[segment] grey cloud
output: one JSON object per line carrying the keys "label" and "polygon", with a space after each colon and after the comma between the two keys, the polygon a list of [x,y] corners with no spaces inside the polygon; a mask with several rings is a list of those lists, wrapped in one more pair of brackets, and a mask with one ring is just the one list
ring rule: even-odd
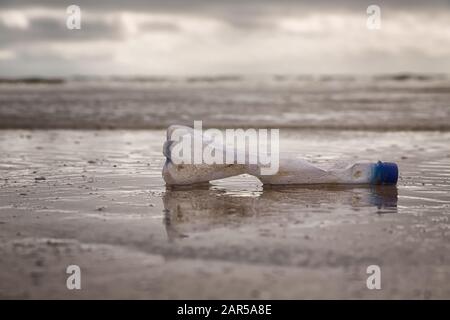
{"label": "grey cloud", "polygon": [[[82,30],[70,30],[66,27],[65,14],[62,19],[57,19],[49,17],[31,19],[29,27],[25,29],[15,28],[8,27],[0,21],[0,47],[7,47],[11,45],[24,44],[29,44],[39,42],[47,42],[51,41],[58,42],[88,41],[103,40],[117,40],[124,39],[126,35],[124,33],[120,21],[115,21],[109,22],[101,20],[82,20]],[[160,32],[176,32],[180,30],[179,26],[174,22],[149,21],[139,24],[139,28],[143,31]]]}
{"label": "grey cloud", "polygon": [[[277,17],[300,18],[308,14],[332,13],[338,15],[342,13],[360,12],[363,18],[368,5],[375,3],[382,7],[382,15],[388,18],[390,11],[418,13],[434,12],[445,13],[450,11],[450,0],[421,1],[417,0],[342,0],[338,1],[324,0],[307,1],[289,0],[133,0],[126,1],[112,0],[66,0],[60,1],[42,0],[38,2],[30,0],[0,0],[0,12],[6,9],[19,10],[33,8],[48,8],[61,10],[61,19],[45,17],[31,19],[29,28],[23,30],[10,28],[0,23],[0,50],[13,51],[17,58],[0,61],[0,68],[3,74],[29,74],[105,73],[118,71],[128,72],[128,65],[122,69],[119,62],[110,56],[103,56],[107,50],[98,50],[99,57],[94,55],[98,52],[89,45],[85,46],[87,57],[65,56],[43,48],[48,42],[71,42],[75,45],[82,41],[119,40],[126,39],[131,36],[124,33],[121,23],[112,23],[100,18],[91,20],[83,13],[92,13],[94,17],[122,12],[131,12],[153,14],[178,14],[184,17],[205,17],[220,20],[229,26],[232,31],[211,33],[213,45],[205,48],[206,53],[198,49],[197,38],[193,39],[187,38],[183,45],[184,55],[192,54],[194,58],[183,60],[175,54],[177,49],[164,53],[164,57],[156,56],[155,64],[159,64],[163,67],[178,63],[181,69],[192,66],[192,61],[203,61],[207,57],[218,57],[217,64],[210,64],[210,69],[226,70],[239,67],[258,71],[266,67],[276,70],[284,63],[288,65],[292,64],[313,68],[323,63],[299,61],[293,53],[296,49],[284,47],[272,55],[267,54],[267,59],[273,62],[259,64],[244,58],[259,53],[259,49],[265,53],[267,48],[256,47],[267,42],[254,42],[238,52],[231,51],[220,58],[222,52],[234,46],[237,41],[239,46],[246,41],[263,38],[272,36],[276,39]],[[374,60],[373,70],[384,70],[393,68],[404,61],[405,66],[424,66],[424,61],[431,64],[426,68],[450,68],[442,63],[446,57],[433,61],[427,56],[410,54],[406,59],[402,59],[403,50],[399,56],[389,56],[389,50],[383,47],[374,55],[375,49],[369,52],[360,52],[366,41],[355,51],[355,57],[342,58],[349,66],[340,63],[341,47],[329,54],[338,62],[327,64],[333,68],[365,69],[366,62]],[[174,33],[182,31],[175,16],[173,20],[146,21],[139,23],[139,28],[146,33],[155,32]],[[68,30],[65,25],[66,7],[72,4],[78,4],[82,10],[82,30]],[[292,33],[292,42],[313,38],[318,40],[312,43],[311,48],[320,47],[323,36],[319,31],[300,31]],[[131,60],[140,56],[139,48],[132,47]],[[116,46],[111,51],[122,48],[122,41],[116,41]],[[37,49],[33,45],[38,43],[43,44]],[[317,54],[312,54],[313,61]],[[210,36],[206,33],[205,38]]]}
{"label": "grey cloud", "polygon": [[176,32],[180,31],[180,28],[178,24],[170,22],[150,21],[146,22],[144,22],[140,24],[139,25],[140,30],[144,31],[161,32]]}
{"label": "grey cloud", "polygon": [[[381,7],[384,12],[396,11],[409,12],[437,12],[450,11],[450,0],[431,0],[427,1],[417,0],[335,0],[317,0],[313,1],[299,0],[130,0],[126,1],[118,0],[100,0],[96,1],[86,0],[66,0],[62,1],[40,0],[38,6],[44,8],[61,9],[63,16],[67,6],[73,4],[79,5],[84,13],[107,13],[124,11],[133,12],[159,14],[177,14],[209,17],[221,20],[234,28],[245,30],[271,28],[274,16],[288,16],[301,17],[310,13],[325,13],[360,12],[364,14],[368,5],[375,3]],[[31,0],[1,0],[0,8],[20,10],[22,8],[29,8],[36,7],[36,2]],[[160,25],[154,24],[154,31],[174,31],[178,28],[174,25]],[[108,37],[118,30],[113,30],[109,27],[99,24],[99,32]],[[97,31],[91,30],[87,36],[93,35]],[[148,30],[153,29],[148,24]]]}
{"label": "grey cloud", "polygon": [[116,24],[110,24],[103,21],[83,21],[82,30],[69,30],[66,26],[64,18],[60,20],[49,18],[36,18],[31,20],[28,28],[24,29],[10,28],[0,23],[0,46],[4,47],[13,44],[25,44],[37,42],[58,41],[58,42],[87,40],[106,39],[119,39],[121,36],[120,26]]}
{"label": "grey cloud", "polygon": [[[341,10],[345,11],[352,10],[359,10],[375,3],[374,1],[364,0],[317,0],[313,1],[301,0],[184,0],[130,0],[126,1],[118,0],[100,0],[96,1],[86,0],[66,0],[62,1],[46,0],[39,0],[39,7],[58,8],[64,8],[72,4],[76,4],[87,10],[103,10],[108,11],[123,10],[161,12],[194,13],[219,14],[224,12],[233,13],[237,15],[256,14],[266,11],[275,12],[295,12],[299,10]],[[434,9],[450,9],[450,0],[376,0],[376,4],[386,8],[399,9],[407,11]],[[36,1],[30,0],[2,0],[0,4],[0,8],[4,8],[15,9],[27,7],[36,7]]]}

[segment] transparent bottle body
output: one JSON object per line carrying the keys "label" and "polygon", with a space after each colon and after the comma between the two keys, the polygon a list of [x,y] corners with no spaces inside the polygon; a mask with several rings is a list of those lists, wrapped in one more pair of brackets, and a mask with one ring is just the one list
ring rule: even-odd
{"label": "transparent bottle body", "polygon": [[[243,174],[249,174],[255,176],[265,185],[310,184],[395,184],[397,180],[395,176],[395,164],[386,165],[385,163],[367,161],[352,163],[337,162],[326,167],[322,165],[316,165],[291,154],[280,154],[278,160],[278,171],[272,174],[263,174],[265,165],[258,163],[240,162],[236,159],[258,159],[246,150],[242,150],[223,145],[214,145],[211,138],[188,127],[174,126],[168,128],[167,137],[163,152],[166,157],[166,162],[163,168],[163,177],[167,185],[186,185],[204,183],[215,180]],[[180,155],[174,152],[179,141],[172,140],[172,134],[174,130],[181,130],[181,135],[191,140],[194,147],[195,142],[203,148],[213,146],[214,150],[222,155],[223,159],[233,159],[233,162],[221,163],[200,163],[184,162]],[[227,157],[231,152],[233,156]]]}

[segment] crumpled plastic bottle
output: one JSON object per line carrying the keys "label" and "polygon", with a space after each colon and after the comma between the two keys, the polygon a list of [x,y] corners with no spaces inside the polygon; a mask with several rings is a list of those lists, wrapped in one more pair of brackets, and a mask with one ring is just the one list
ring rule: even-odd
{"label": "crumpled plastic bottle", "polygon": [[[187,185],[205,183],[215,180],[243,174],[249,174],[255,176],[265,185],[319,184],[360,184],[383,185],[396,185],[398,178],[398,167],[395,163],[387,162],[357,162],[344,165],[340,162],[333,166],[326,168],[315,165],[305,160],[296,157],[280,156],[279,161],[279,169],[276,174],[266,175],[261,174],[261,166],[257,164],[248,164],[234,163],[230,164],[184,163],[172,151],[179,141],[171,140],[173,131],[177,130],[190,139],[199,141],[203,147],[213,143],[211,138],[189,127],[175,125],[168,128],[166,141],[163,148],[163,153],[166,158],[162,173],[164,179],[167,185]],[[215,149],[225,154],[231,150],[225,145],[215,145]],[[234,149],[234,154],[244,153],[247,151]]]}

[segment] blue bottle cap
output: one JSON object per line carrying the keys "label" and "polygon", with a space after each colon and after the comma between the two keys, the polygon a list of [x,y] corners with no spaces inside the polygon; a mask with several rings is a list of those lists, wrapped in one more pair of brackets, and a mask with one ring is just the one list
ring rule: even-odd
{"label": "blue bottle cap", "polygon": [[388,162],[383,162],[379,161],[375,165],[372,177],[372,184],[385,185],[389,185],[396,184],[398,180],[398,168],[397,164]]}

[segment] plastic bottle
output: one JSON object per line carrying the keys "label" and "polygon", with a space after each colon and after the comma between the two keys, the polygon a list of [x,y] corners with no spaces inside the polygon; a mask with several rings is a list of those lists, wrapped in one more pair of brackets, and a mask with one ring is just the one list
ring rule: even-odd
{"label": "plastic bottle", "polygon": [[[182,126],[170,126],[167,131],[167,140],[164,145],[163,152],[166,158],[162,174],[167,185],[188,185],[208,182],[214,180],[221,179],[242,174],[249,174],[255,176],[265,185],[312,184],[350,184],[393,185],[397,183],[398,177],[398,168],[395,163],[385,162],[359,162],[344,165],[340,163],[328,168],[324,168],[312,164],[305,160],[290,156],[279,156],[279,171],[275,174],[262,176],[260,164],[240,164],[236,162],[232,164],[208,164],[204,163],[194,164],[181,162],[172,151],[179,141],[172,140],[172,134],[176,130],[194,141],[198,141],[204,147],[213,143],[211,138],[191,128]],[[224,145],[215,145],[216,149],[225,154],[231,150]],[[244,150],[232,150],[235,155],[244,153],[248,157]]]}

